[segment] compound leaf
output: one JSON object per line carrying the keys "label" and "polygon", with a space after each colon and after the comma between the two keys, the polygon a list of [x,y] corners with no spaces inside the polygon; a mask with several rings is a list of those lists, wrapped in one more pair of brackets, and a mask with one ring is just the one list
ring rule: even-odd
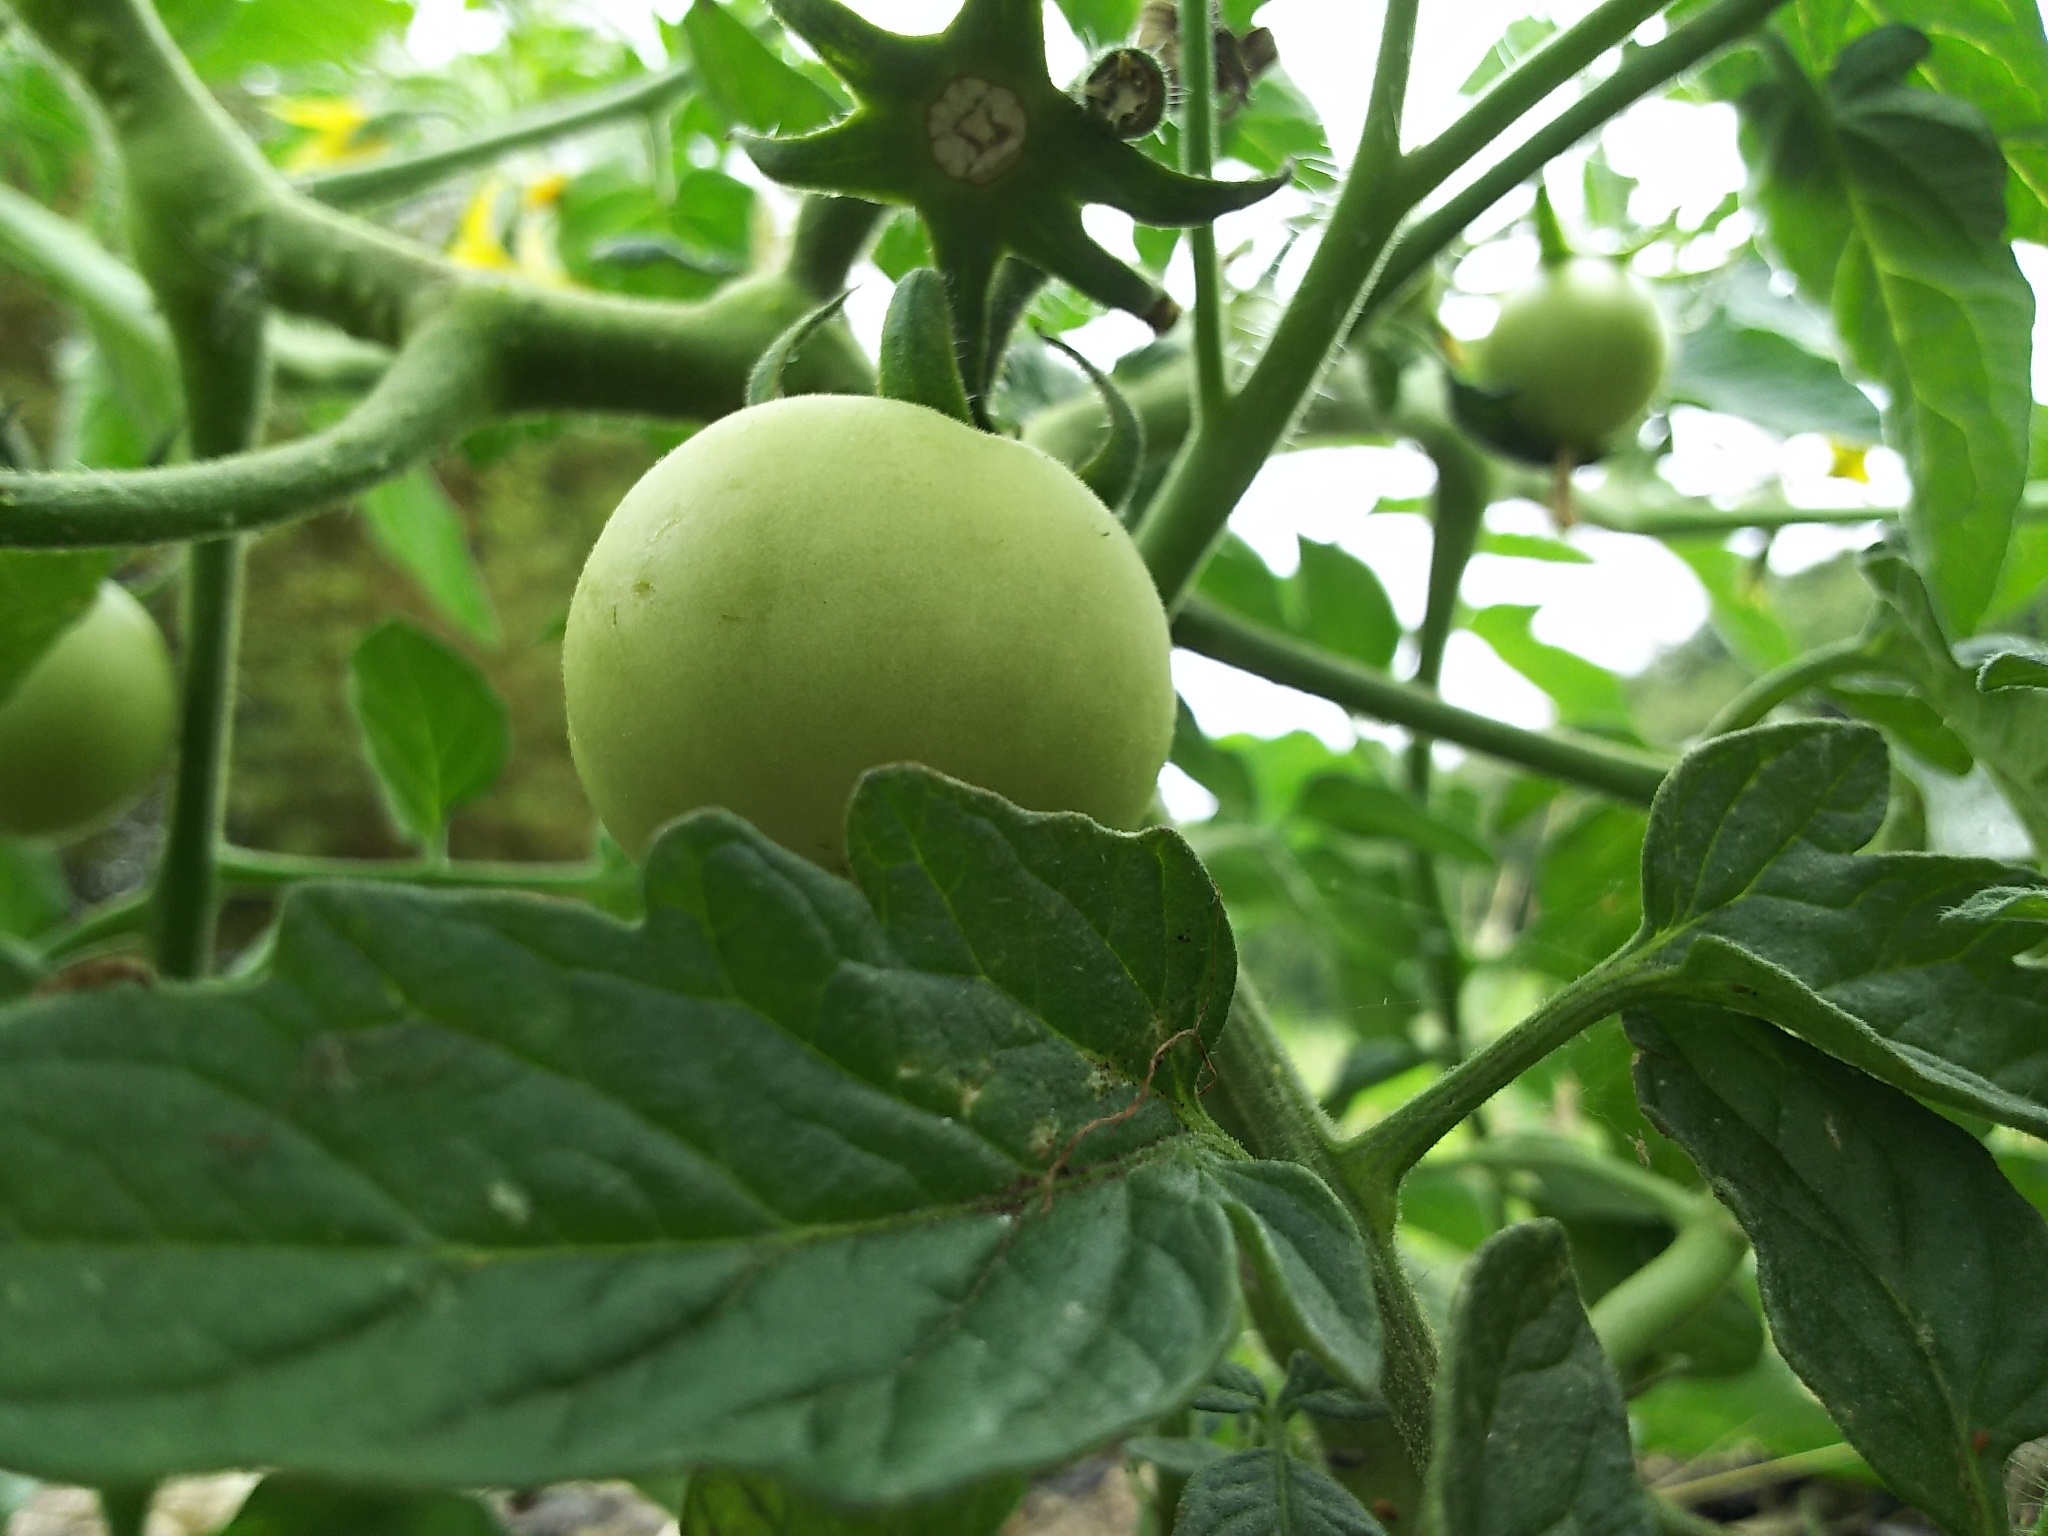
{"label": "compound leaf", "polygon": [[393,816],[404,830],[428,845],[438,838],[451,812],[486,791],[503,771],[511,746],[508,710],[480,670],[458,653],[404,621],[386,621],[364,637],[351,657],[349,698],[368,755]]}
{"label": "compound leaf", "polygon": [[1664,991],[1762,1016],[1897,1087],[2031,1132],[2048,1133],[2048,971],[2015,963],[2033,941],[2026,924],[1961,921],[1949,914],[1987,886],[2041,886],[2040,876],[1990,860],[1922,854],[1858,854],[1883,821],[1890,778],[1882,736],[1866,726],[1799,721],[1722,736],[1687,755],[1659,793],[1643,850],[1644,913],[1655,965],[1668,968]]}
{"label": "compound leaf", "polygon": [[2016,1192],[1977,1140],[1911,1098],[1752,1020],[1706,1005],[1659,1001],[1628,1015],[1643,1105],[1662,1129],[1681,1143],[1741,1220],[1756,1248],[1760,1291],[1780,1351],[1831,1411],[1847,1439],[1896,1492],[1930,1514],[1954,1536],[2002,1536],[2007,1529],[2002,1477],[2006,1459],[2018,1444],[2048,1433],[2048,1310],[2041,1303],[2040,1276],[2048,1271],[2048,1223]]}
{"label": "compound leaf", "polygon": [[722,811],[678,822],[649,855],[643,925],[536,898],[336,884],[291,894],[266,972],[243,981],[78,993],[10,1005],[0,1037],[0,1466],[102,1486],[242,1465],[361,1481],[469,1486],[660,1474],[702,1464],[768,1474],[835,1501],[898,1502],[1065,1459],[1185,1404],[1237,1331],[1236,1254],[1195,1141],[1178,1122],[1228,1007],[1235,956],[1214,888],[1173,833],[1113,834],[1078,816],[1037,816],[920,769],[872,773],[855,796],[849,838],[858,889],[786,852]]}

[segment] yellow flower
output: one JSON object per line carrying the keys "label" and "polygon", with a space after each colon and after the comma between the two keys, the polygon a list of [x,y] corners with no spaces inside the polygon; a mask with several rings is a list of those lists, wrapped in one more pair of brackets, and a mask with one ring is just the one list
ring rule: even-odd
{"label": "yellow flower", "polygon": [[288,172],[296,173],[364,157],[381,147],[380,140],[358,141],[358,134],[368,120],[368,114],[354,101],[336,98],[303,97],[282,99],[269,108],[274,116],[291,126],[305,130],[308,136],[292,148],[283,165]]}
{"label": "yellow flower", "polygon": [[1829,477],[1847,480],[1862,484],[1869,484],[1866,452],[1862,447],[1831,441],[1831,461],[1828,473]]}
{"label": "yellow flower", "polygon": [[501,238],[498,216],[498,207],[504,187],[502,177],[492,175],[483,181],[468,204],[447,254],[457,265],[485,269],[508,269],[517,265]]}

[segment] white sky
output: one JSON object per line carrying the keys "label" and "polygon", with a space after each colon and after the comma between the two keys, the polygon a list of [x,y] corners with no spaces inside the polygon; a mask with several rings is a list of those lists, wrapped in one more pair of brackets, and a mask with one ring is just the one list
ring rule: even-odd
{"label": "white sky", "polygon": [[[1463,589],[1469,602],[1538,604],[1535,635],[1628,674],[1693,633],[1706,618],[1706,597],[1687,567],[1655,541],[1580,527],[1566,536],[1594,560],[1577,566],[1479,556]],[[1427,462],[1406,449],[1344,448],[1283,455],[1266,465],[1230,524],[1283,575],[1293,568],[1296,535],[1337,542],[1377,570],[1407,625],[1419,621],[1428,555],[1428,525],[1414,514],[1367,515],[1376,497],[1414,496],[1430,483]],[[1687,494],[1733,497],[1780,475],[1793,499],[1812,505],[1897,504],[1906,494],[1902,468],[1891,454],[1874,454],[1868,490],[1825,478],[1830,452],[1819,439],[1778,440],[1745,422],[1684,408],[1674,413],[1669,476]],[[1640,183],[1631,211],[1640,222],[1654,223],[1673,211],[1694,221],[1744,182],[1732,108],[1650,100],[1609,125],[1601,139],[1613,167]],[[1341,161],[1359,133],[1381,10],[1378,0],[1269,0],[1259,17],[1276,35],[1284,68],[1321,110]],[[1406,119],[1411,143],[1442,129],[1460,110],[1456,90],[1510,21],[1532,8],[1521,0],[1461,0],[1423,8]],[[1342,747],[1354,731],[1340,708],[1184,653],[1176,658],[1175,679],[1207,732],[1270,735],[1304,727]],[[1522,193],[1481,220],[1474,233],[1505,235],[1463,263],[1443,318],[1454,332],[1476,337],[1491,324],[1493,300],[1534,268],[1534,242],[1514,226],[1528,209]],[[1549,701],[1471,634],[1459,633],[1448,648],[1442,689],[1451,700],[1523,726],[1541,728],[1555,721]],[[425,64],[494,46],[503,25],[490,12],[466,9],[462,0],[421,0],[407,46]],[[593,17],[620,30],[654,63],[661,56],[652,16],[679,17],[687,0],[585,0]],[[1870,542],[1871,527],[1788,529],[1771,547],[1773,568],[1793,570]],[[1224,251],[1248,244],[1254,271],[1273,255],[1285,194],[1218,225]],[[943,28],[959,0],[850,0],[857,10],[893,30],[915,33]],[[1140,321],[1113,314],[1069,337],[1103,365],[1148,338]],[[1086,55],[1048,2],[1048,50],[1055,79],[1079,74]],[[856,292],[848,314],[871,343],[878,336],[887,290],[877,281]],[[1551,532],[1543,509],[1513,504],[1494,508],[1488,525],[1505,531]],[[1202,815],[1207,795],[1170,769],[1162,787],[1175,814]],[[1131,255],[1127,219],[1100,209],[1090,211],[1090,230],[1112,248]],[[1570,222],[1581,186],[1574,157],[1550,189]],[[2035,333],[2035,393],[2048,399],[2048,314]],[[2048,249],[2022,247],[2021,261],[2037,292],[2048,293]],[[1560,0],[1548,9],[1566,24],[1593,8],[1582,0]],[[1669,252],[1658,247],[1643,266],[1651,277],[1670,269]],[[1688,266],[1713,266],[1724,252],[1682,252]],[[1166,281],[1188,302],[1185,265]]]}

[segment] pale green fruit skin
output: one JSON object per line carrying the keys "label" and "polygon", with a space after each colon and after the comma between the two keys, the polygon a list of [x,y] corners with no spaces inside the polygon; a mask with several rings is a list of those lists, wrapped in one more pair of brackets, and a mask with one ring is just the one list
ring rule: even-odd
{"label": "pale green fruit skin", "polygon": [[1562,446],[1592,453],[1642,412],[1659,391],[1667,363],[1670,343],[1651,290],[1624,267],[1604,258],[1577,257],[1548,267],[1504,300],[1495,327],[1478,349],[1479,375],[1491,387],[1518,391],[1510,409],[1531,429]]}
{"label": "pale green fruit skin", "polygon": [[104,825],[132,803],[163,768],[173,739],[176,684],[162,635],[144,608],[120,585],[104,582],[88,611],[51,644],[0,706],[0,833],[61,839],[78,836]]}
{"label": "pale green fruit skin", "polygon": [[844,814],[858,775],[885,762],[916,761],[1040,811],[1077,810],[1109,825],[1133,826],[1147,809],[1171,741],[1175,709],[1167,618],[1132,542],[1108,511],[1070,472],[1032,448],[976,431],[921,406],[872,397],[808,396],[777,401],[723,418],[673,451],[628,493],[595,544],[572,600],[563,646],[570,742],[585,789],[609,832],[637,858],[659,826],[699,806],[726,806],[787,847],[831,868],[844,865]]}

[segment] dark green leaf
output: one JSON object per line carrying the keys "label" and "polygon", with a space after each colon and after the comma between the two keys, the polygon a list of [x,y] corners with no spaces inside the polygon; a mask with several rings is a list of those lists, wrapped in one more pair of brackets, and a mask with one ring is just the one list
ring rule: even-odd
{"label": "dark green leaf", "polygon": [[266,1478],[250,1493],[220,1536],[383,1536],[504,1536],[504,1527],[482,1503],[468,1495],[449,1491],[376,1489],[307,1478],[274,1475]]}
{"label": "dark green leaf", "polygon": [[1551,698],[1564,724],[1580,728],[1633,734],[1632,714],[1622,682],[1612,673],[1577,654],[1535,639],[1531,627],[1537,608],[1530,606],[1499,605],[1476,611],[1465,623],[1508,664]]}
{"label": "dark green leaf", "polygon": [[47,971],[39,952],[11,934],[0,932],[0,1003],[25,995],[41,981]]}
{"label": "dark green leaf", "polygon": [[691,1477],[679,1521],[679,1536],[993,1536],[1021,1500],[1025,1486],[1021,1478],[1001,1478],[979,1483],[945,1498],[870,1512],[849,1512],[816,1501],[770,1477],[712,1470]]}
{"label": "dark green leaf", "polygon": [[1771,239],[1809,294],[1829,301],[1853,362],[1888,392],[1887,434],[1908,461],[1914,484],[1906,525],[1946,619],[1965,634],[1977,627],[1996,591],[2025,477],[2031,397],[2029,351],[2034,299],[2005,239],[2005,161],[1983,115],[1963,100],[1908,88],[1900,77],[1917,59],[1916,33],[1898,27],[1864,35],[1844,48],[1824,89],[1818,88],[1786,57],[1777,80],[1754,88],[1743,103],[1758,191]]}
{"label": "dark green leaf", "polygon": [[1381,1527],[1351,1494],[1325,1472],[1280,1450],[1261,1449],[1241,1452],[1200,1469],[1190,1478],[1179,1505],[1175,1525],[1176,1536],[1385,1536]]}
{"label": "dark green leaf", "polygon": [[682,21],[705,93],[725,119],[758,133],[800,134],[821,126],[837,115],[838,106],[822,88],[787,63],[714,0],[694,0]]}
{"label": "dark green leaf", "polygon": [[1758,728],[1713,740],[1685,757],[1659,793],[1643,851],[1644,912],[1651,953],[1674,993],[1760,1015],[1906,1091],[2039,1134],[2048,1130],[2048,971],[2015,963],[2032,938],[2021,924],[1973,926],[1945,915],[1984,887],[2030,884],[2026,873],[1988,860],[1914,854],[1857,854],[1882,824],[1890,782],[1883,737],[1865,726],[1801,722]]}
{"label": "dark green leaf", "polygon": [[197,1468],[235,1465],[461,1487],[642,1474],[706,1463],[782,1476],[821,1496],[887,1503],[1058,1462],[1181,1406],[1239,1326],[1230,1228],[1170,1104],[1193,1102],[1205,1053],[1185,1032],[1216,1037],[1234,978],[1232,943],[1212,886],[1172,833],[1112,834],[1077,816],[1035,816],[920,769],[869,774],[849,822],[856,890],[715,811],[678,823],[649,854],[646,924],[628,928],[576,904],[380,887],[302,887],[287,899],[269,970],[250,980],[191,988],[117,989],[13,1005],[0,1035],[0,1273],[11,1344],[0,1356],[0,1464],[95,1482],[133,1482]]}
{"label": "dark green leaf", "polygon": [[112,561],[102,551],[56,552],[0,550],[0,705],[51,643],[89,608]]}
{"label": "dark green leaf", "polygon": [[1353,775],[1332,773],[1317,777],[1304,786],[1297,803],[1298,813],[1358,837],[1401,841],[1454,860],[1481,865],[1492,865],[1495,854],[1473,835],[1430,810],[1405,791]]}
{"label": "dark green leaf", "polygon": [[1757,1251],[1759,1284],[1780,1349],[1832,1412],[1848,1439],[1893,1488],[1958,1536],[2002,1536],[2007,1527],[2001,1475],[2015,1445],[2048,1432],[2048,1314],[2040,1305],[2039,1277],[2048,1271],[2048,1224],[2016,1193],[1975,1138],[1906,1096],[1759,1024],[1713,1007],[1658,1003],[1630,1016],[1644,1106],[1689,1151],[1746,1227]]}
{"label": "dark green leaf", "polygon": [[1623,1396],[1580,1303],[1563,1228],[1541,1220],[1506,1228],[1481,1247],[1465,1270],[1453,1307],[1437,1388],[1437,1426],[1428,1487],[1432,1529],[1442,1536],[1540,1536],[1565,1529],[1615,1536],[1648,1536],[1656,1528],[1635,1467]]}
{"label": "dark green leaf", "polygon": [[1459,88],[1460,94],[1468,96],[1478,94],[1524,57],[1533,52],[1556,32],[1556,24],[1547,18],[1530,16],[1511,20],[1502,34]]}
{"label": "dark green leaf", "polygon": [[1537,864],[1534,886],[1536,913],[1517,940],[1517,959],[1560,978],[1573,978],[1621,945],[1639,927],[1641,852],[1646,822],[1643,813],[1627,805],[1595,804],[1579,809],[1546,839]]}
{"label": "dark green leaf", "polygon": [[1304,614],[1297,631],[1316,645],[1373,668],[1385,669],[1391,662],[1403,632],[1389,596],[1375,571],[1337,546],[1304,539],[1299,543],[1300,567],[1293,580]]}
{"label": "dark green leaf", "polygon": [[377,546],[418,583],[438,613],[469,637],[489,646],[497,643],[500,634],[497,616],[471,551],[459,508],[450,500],[432,471],[423,467],[376,486],[362,497],[362,510]]}
{"label": "dark green leaf", "polygon": [[1286,1316],[1291,1332],[1337,1382],[1363,1393],[1377,1388],[1380,1360],[1379,1330],[1368,1263],[1362,1240],[1348,1211],[1311,1171],[1292,1163],[1256,1162],[1221,1166],[1214,1174],[1222,1202],[1232,1221],[1240,1249],[1260,1276],[1262,1294]]}
{"label": "dark green leaf", "polygon": [[2034,842],[2037,853],[2048,853],[2048,693],[2034,687],[1981,691],[1974,673],[1956,660],[1919,574],[1897,553],[1881,549],[1864,557],[1863,570],[1880,597],[1891,640],[1890,651],[1921,693],[1941,714],[1991,775]]}
{"label": "dark green leaf", "polygon": [[1224,1414],[1256,1413],[1264,1410],[1267,1400],[1265,1385],[1249,1368],[1229,1359],[1218,1363],[1208,1380],[1193,1398],[1191,1406],[1200,1411]]}
{"label": "dark green leaf", "polygon": [[426,845],[436,842],[452,811],[480,795],[496,781],[510,754],[510,732],[506,708],[482,673],[465,658],[411,625],[393,619],[375,628],[359,643],[350,661],[349,701],[381,788],[399,826]]}

